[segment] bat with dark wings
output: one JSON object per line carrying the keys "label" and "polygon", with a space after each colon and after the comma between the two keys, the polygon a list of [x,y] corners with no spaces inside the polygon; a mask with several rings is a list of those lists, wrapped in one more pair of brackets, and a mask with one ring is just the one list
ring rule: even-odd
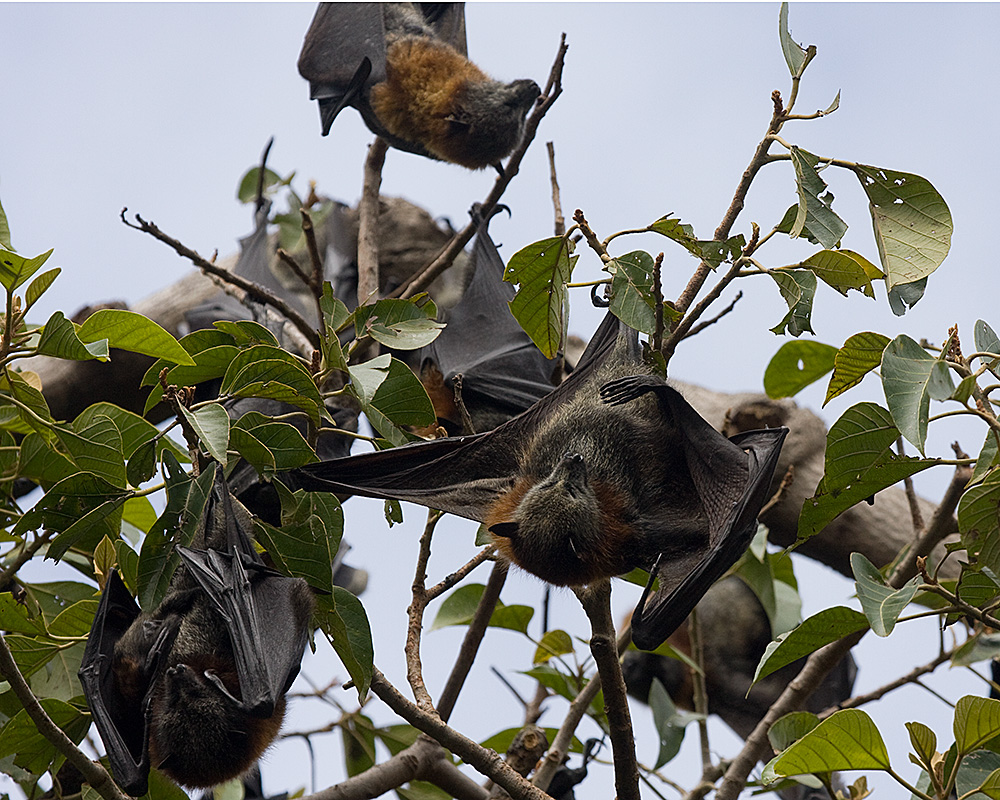
{"label": "bat with dark wings", "polygon": [[319,102],[323,135],[327,135],[336,116],[348,105],[357,107],[369,129],[399,149],[477,169],[497,164],[517,146],[523,133],[525,117],[541,91],[533,80],[516,80],[508,84],[490,78],[467,58],[463,3],[321,3],[307,32],[298,64],[300,74],[310,82],[310,96]]}
{"label": "bat with dark wings", "polygon": [[265,566],[248,537],[249,515],[231,496],[219,467],[192,547],[177,547],[182,563],[172,579],[165,598],[152,612],[141,611],[116,571],[111,572],[96,614],[79,673],[84,692],[105,747],[117,783],[133,797],[145,794],[151,765],[184,786],[207,787],[237,776],[249,769],[277,735],[284,713],[284,696],[299,670],[314,601],[305,580],[284,576]]}
{"label": "bat with dark wings", "polygon": [[[786,428],[752,431],[727,438],[710,426],[674,389],[642,363],[637,335],[609,313],[590,343],[577,369],[558,387],[527,410],[487,433],[436,440],[304,466],[290,474],[295,487],[409,501],[485,523],[501,556],[554,585],[580,585],[641,567],[651,570],[651,579],[632,617],[633,640],[642,649],[654,649],[681,624],[702,595],[746,550],[756,529],[756,516],[767,497]],[[660,581],[653,594],[653,577]]]}

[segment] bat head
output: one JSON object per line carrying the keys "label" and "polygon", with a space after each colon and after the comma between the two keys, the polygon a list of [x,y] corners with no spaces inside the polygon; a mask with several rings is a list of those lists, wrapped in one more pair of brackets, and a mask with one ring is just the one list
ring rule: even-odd
{"label": "bat head", "polygon": [[579,585],[623,571],[620,558],[615,555],[615,545],[626,532],[620,516],[608,512],[616,510],[614,492],[600,482],[591,480],[585,457],[574,451],[560,457],[548,476],[535,482],[523,478],[494,504],[486,518],[487,529],[494,535],[500,553],[524,569],[551,583],[558,585]]}
{"label": "bat head", "polygon": [[541,92],[534,80],[522,79],[506,84],[485,77],[483,79],[466,81],[456,96],[453,111],[448,117],[449,126],[447,138],[441,143],[446,159],[472,168],[498,163],[518,145],[523,135],[526,116]]}
{"label": "bat head", "polygon": [[272,716],[261,718],[247,713],[233,695],[240,690],[234,668],[207,655],[203,661],[177,664],[168,668],[151,702],[151,719],[149,749],[151,763],[181,785],[193,787],[209,787],[240,775],[254,763],[278,734],[284,715],[284,698],[280,699]]}

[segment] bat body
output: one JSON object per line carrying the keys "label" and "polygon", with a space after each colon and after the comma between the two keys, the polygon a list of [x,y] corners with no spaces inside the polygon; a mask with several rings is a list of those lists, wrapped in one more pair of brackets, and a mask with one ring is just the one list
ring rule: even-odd
{"label": "bat body", "polygon": [[578,368],[560,386],[523,413],[485,434],[434,441],[310,465],[292,473],[298,487],[412,501],[486,523],[505,557],[544,580],[560,585],[581,584],[643,566],[660,579],[660,590],[650,598],[649,586],[633,616],[633,639],[640,648],[653,649],[680,625],[708,587],[740,557],[756,531],[756,515],[768,496],[774,468],[787,428],[748,432],[729,440],[716,431],[674,390],[642,364],[636,334],[609,314],[589,345]]}
{"label": "bat body", "polygon": [[117,780],[128,793],[138,797],[146,792],[149,766],[154,766],[184,786],[207,787],[240,775],[251,767],[276,736],[284,714],[284,695],[298,671],[314,601],[305,580],[286,577],[264,566],[248,538],[249,515],[232,500],[219,468],[202,524],[191,548],[178,548],[183,564],[172,579],[169,591],[160,605],[150,612],[141,612],[116,572],[112,572],[99,605],[80,670],[81,682]]}
{"label": "bat body", "polygon": [[464,10],[461,3],[424,4],[410,3],[321,3],[307,33],[298,64],[300,74],[310,81],[311,98],[319,101],[323,135],[327,134],[337,114],[348,105],[356,106],[369,128],[399,149],[477,169],[497,164],[515,148],[522,137],[525,117],[540,92],[533,80],[520,80],[505,84],[489,77],[466,57]]}
{"label": "bat body", "polygon": [[[452,434],[482,432],[492,429],[527,409],[555,388],[560,367],[559,360],[546,358],[519,325],[508,308],[515,293],[512,285],[503,281],[504,265],[488,231],[489,220],[482,220],[474,208],[473,219],[479,219],[479,226],[470,258],[471,277],[460,301],[443,316],[447,326],[436,339],[419,352],[420,378],[432,401],[440,424]],[[460,397],[470,418],[465,420],[456,402],[455,381],[460,378]],[[470,421],[472,430],[466,430]]]}

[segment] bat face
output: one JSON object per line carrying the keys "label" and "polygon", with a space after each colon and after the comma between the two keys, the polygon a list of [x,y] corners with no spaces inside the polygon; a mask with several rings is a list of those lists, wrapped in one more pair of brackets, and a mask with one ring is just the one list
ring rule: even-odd
{"label": "bat face", "polygon": [[300,74],[310,82],[310,96],[319,102],[323,135],[327,134],[337,114],[348,105],[357,107],[369,128],[399,149],[477,169],[499,164],[520,142],[526,115],[541,92],[533,80],[520,80],[507,84],[491,79],[466,57],[464,10],[461,3],[433,4],[391,3],[321,4],[306,35],[298,64]]}
{"label": "bat face", "polygon": [[284,695],[298,671],[313,606],[312,594],[302,579],[285,577],[264,566],[247,537],[246,511],[233,504],[220,468],[194,548],[180,548],[183,566],[178,570],[162,603],[151,612],[141,612],[115,570],[110,575],[95,618],[80,671],[81,682],[118,783],[133,796],[146,794],[149,766],[156,766],[181,785],[205,788],[237,776],[249,769],[278,734],[284,712]]}
{"label": "bat face", "polygon": [[519,415],[486,434],[428,442],[309,465],[293,472],[297,487],[411,501],[487,523],[502,555],[546,581],[573,586],[641,567],[650,568],[662,587],[653,596],[649,586],[633,616],[633,640],[641,649],[654,649],[684,620],[699,598],[746,550],[756,529],[756,515],[766,499],[786,428],[744,433],[730,440],[716,431],[673,389],[641,363],[636,334],[609,314],[592,340],[577,369],[559,387]]}

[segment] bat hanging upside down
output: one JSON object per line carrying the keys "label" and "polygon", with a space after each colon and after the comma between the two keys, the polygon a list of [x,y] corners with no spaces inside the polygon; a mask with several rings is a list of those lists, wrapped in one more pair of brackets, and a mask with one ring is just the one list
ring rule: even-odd
{"label": "bat hanging upside down", "polygon": [[526,116],[540,92],[535,81],[524,79],[505,84],[489,77],[466,57],[464,11],[462,3],[321,3],[307,33],[298,64],[300,74],[310,82],[311,98],[319,101],[323,135],[327,134],[336,116],[346,105],[356,106],[369,128],[399,149],[477,169],[498,165],[521,141]]}
{"label": "bat hanging upside down", "polygon": [[208,787],[238,776],[252,766],[277,735],[284,715],[284,696],[298,672],[314,602],[305,580],[283,576],[264,565],[248,537],[249,514],[232,500],[220,467],[193,548],[178,548],[183,564],[174,575],[165,599],[152,612],[141,612],[116,570],[110,574],[95,617],[80,671],[81,682],[117,782],[133,797],[147,793],[149,766],[158,768],[182,786]]}
{"label": "bat hanging upside down", "polygon": [[680,625],[703,594],[746,550],[756,530],[756,516],[766,499],[786,428],[752,431],[728,439],[709,425],[677,392],[642,363],[636,333],[608,314],[571,377],[532,407],[486,434],[437,440],[305,466],[291,473],[295,486],[309,490],[346,491],[360,495],[407,500],[485,523],[502,555],[524,569],[555,585],[578,585],[643,567],[659,578],[660,590],[650,599],[652,578],[632,618],[633,639],[640,649],[654,649]]}

